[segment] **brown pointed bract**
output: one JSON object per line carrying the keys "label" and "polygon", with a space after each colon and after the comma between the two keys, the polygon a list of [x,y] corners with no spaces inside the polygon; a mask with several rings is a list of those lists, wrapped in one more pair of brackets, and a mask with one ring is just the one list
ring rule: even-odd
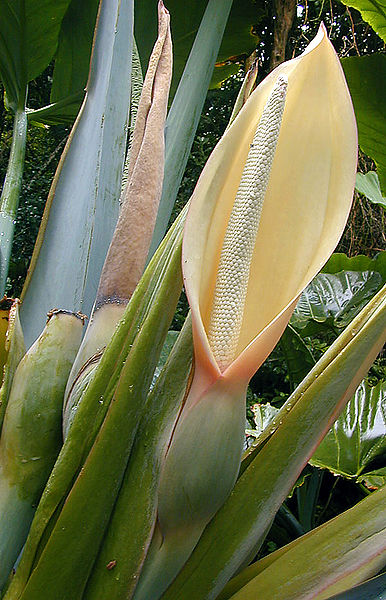
{"label": "brown pointed bract", "polygon": [[115,232],[104,264],[96,301],[96,308],[108,302],[126,303],[130,298],[143,272],[152,236],[162,188],[164,165],[164,125],[166,116],[168,96],[172,71],[172,49],[169,14],[161,0],[158,5],[159,31],[158,37],[149,61],[135,124],[127,183],[122,194],[122,208]]}

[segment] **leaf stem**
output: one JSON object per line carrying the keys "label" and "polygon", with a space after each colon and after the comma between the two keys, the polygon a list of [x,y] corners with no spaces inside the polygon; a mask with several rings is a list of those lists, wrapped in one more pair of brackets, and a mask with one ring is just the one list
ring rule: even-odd
{"label": "leaf stem", "polygon": [[19,202],[23,174],[27,132],[27,120],[25,106],[25,94],[22,102],[20,102],[14,118],[13,136],[9,160],[5,179],[0,201],[0,295],[4,294],[7,277],[15,223],[15,219]]}

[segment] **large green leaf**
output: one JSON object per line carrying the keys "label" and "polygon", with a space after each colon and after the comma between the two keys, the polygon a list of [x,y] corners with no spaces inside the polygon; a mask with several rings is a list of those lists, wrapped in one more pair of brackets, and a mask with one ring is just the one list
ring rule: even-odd
{"label": "large green leaf", "polygon": [[100,4],[99,0],[72,0],[62,22],[58,43],[58,47],[55,57],[55,63],[51,93],[51,105],[29,112],[28,116],[30,122],[37,124],[55,125],[60,124],[68,125],[73,123],[79,111],[84,95],[90,67],[90,59],[98,6]]}
{"label": "large green leaf", "polygon": [[342,271],[335,274],[321,273],[314,278],[301,295],[291,319],[291,325],[299,330],[304,329],[311,320],[320,323],[330,322],[334,327],[345,327],[361,309],[382,286],[383,282],[381,274],[376,271]]}
{"label": "large green leaf", "polygon": [[382,194],[386,196],[386,151],[384,142],[386,135],[386,109],[384,83],[386,76],[386,56],[379,53],[369,55],[342,59],[342,64],[352,98],[358,126],[358,136],[360,148],[376,162]]}
{"label": "large green leaf", "polygon": [[[149,257],[154,253],[165,233],[190,152],[208,88],[214,65],[227,20],[232,0],[209,0],[208,5],[203,17],[166,121],[165,132],[165,163],[163,187]],[[179,21],[172,19],[172,32],[174,23]]]}
{"label": "large green leaf", "polygon": [[365,174],[361,173],[357,173],[356,180],[356,185],[355,187],[358,192],[362,194],[369,199],[372,203],[381,205],[386,209],[386,198],[382,196],[378,177],[376,171],[370,171]]}
{"label": "large green leaf", "polygon": [[56,51],[61,23],[69,4],[70,0],[12,0],[1,0],[0,5],[0,75],[6,91],[9,103],[16,109],[20,94],[25,88],[28,82],[40,74],[49,63]]}
{"label": "large green leaf", "polygon": [[311,351],[305,342],[296,330],[290,325],[288,325],[281,338],[279,343],[286,363],[289,380],[292,392],[307,374],[316,362]]}
{"label": "large green leaf", "polygon": [[344,4],[360,11],[362,16],[363,20],[368,22],[380,37],[386,42],[386,4],[385,0],[341,0]]}
{"label": "large green leaf", "polygon": [[231,581],[218,600],[257,600],[255,598],[281,600],[306,600],[312,598],[316,600],[325,600],[336,593],[348,590],[353,586],[376,574],[384,565],[386,552],[384,508],[386,488],[366,498],[350,509],[247,568]]}
{"label": "large green leaf", "polygon": [[386,286],[361,312],[332,345],[306,377],[281,410],[268,432],[248,450],[248,456],[244,459],[245,467],[228,499],[209,524],[185,566],[163,596],[163,600],[207,598],[215,598],[230,578],[255,555],[275,514],[316,447],[339,414],[370,366],[384,342],[384,333],[386,329]]}
{"label": "large green leaf", "polygon": [[385,463],[386,451],[386,382],[380,382],[377,386],[373,387],[366,382],[362,382],[357,391],[315,452],[310,461],[312,465],[328,469],[332,472],[346,477],[357,478],[360,474],[364,475],[371,465],[377,460]]}
{"label": "large green leaf", "polygon": [[72,0],[63,20],[58,43],[58,48],[55,58],[55,65],[53,75],[53,82],[51,90],[51,102],[53,103],[83,91],[86,85],[89,72],[91,51],[99,0]]}
{"label": "large green leaf", "polygon": [[32,109],[27,110],[28,121],[34,124],[55,125],[65,125],[72,124],[79,111],[80,106],[84,97],[85,92],[83,90],[56,102],[48,105],[39,109],[31,110]]}
{"label": "large green leaf", "polygon": [[27,344],[34,340],[41,329],[45,319],[45,313],[55,306],[89,314],[94,300],[101,271],[117,218],[126,141],[126,127],[130,94],[130,70],[132,46],[132,1],[121,2],[114,0],[110,2],[103,2],[99,19],[87,93],[81,111],[72,131],[51,188],[30,269],[23,293],[24,297],[21,314]]}

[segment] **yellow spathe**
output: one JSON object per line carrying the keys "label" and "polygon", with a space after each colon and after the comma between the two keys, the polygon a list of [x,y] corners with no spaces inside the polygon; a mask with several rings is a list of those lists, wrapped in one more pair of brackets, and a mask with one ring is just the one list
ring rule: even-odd
{"label": "yellow spathe", "polygon": [[266,192],[252,260],[241,326],[234,360],[223,372],[224,378],[247,380],[251,377],[275,346],[290,317],[299,295],[327,260],[339,240],[349,213],[355,181],[357,154],[357,133],[352,104],[339,60],[327,36],[325,28],[321,26],[317,35],[301,56],[279,66],[259,85],[213,152],[199,180],[192,197],[184,235],[183,252],[184,282],[192,312],[197,380],[201,379],[201,390],[220,376],[220,369],[213,354],[208,339],[218,267],[225,234],[249,150],[265,105],[280,75],[285,75],[288,80],[287,94],[279,137]]}

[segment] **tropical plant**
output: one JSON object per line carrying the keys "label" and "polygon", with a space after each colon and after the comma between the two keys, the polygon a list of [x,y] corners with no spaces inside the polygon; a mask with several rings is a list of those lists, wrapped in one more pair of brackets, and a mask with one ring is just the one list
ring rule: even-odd
{"label": "tropical plant", "polygon": [[[213,598],[330,598],[376,575],[385,564],[386,546],[382,512],[386,488],[379,489],[352,509],[248,567],[256,555],[278,510],[318,445],[354,393],[384,343],[386,286],[371,288],[360,309],[353,307],[342,331],[243,455],[247,384],[283,334],[301,294],[327,260],[336,245],[346,222],[355,183],[357,152],[355,119],[343,72],[323,26],[302,55],[279,66],[251,93],[250,85],[243,89],[231,124],[210,157],[191,198],[157,248],[146,268],[159,203],[162,224],[171,210],[162,190],[175,190],[191,139],[192,119],[178,123],[189,97],[189,77],[205,53],[207,65],[213,64],[220,41],[217,31],[209,33],[215,3],[210,0],[168,118],[176,124],[172,135],[164,137],[168,90],[171,79],[171,42],[168,11],[158,2],[159,34],[149,61],[138,108],[123,189],[120,194],[125,148],[122,131],[127,119],[133,2],[101,2],[86,96],[55,177],[23,295],[22,323],[32,340],[41,317],[43,297],[62,302],[64,310],[52,310],[43,333],[25,354],[17,301],[2,306],[10,326],[3,331],[2,431],[0,440],[1,484],[0,574],[4,600],[182,599]],[[166,360],[160,358],[184,281],[191,311]],[[122,204],[112,241],[106,251],[117,205],[110,207],[109,193]],[[231,2],[223,1],[217,15],[224,29]],[[201,105],[207,72],[198,94],[191,99],[196,108]],[[92,315],[82,343],[83,310]],[[369,599],[379,588],[379,580],[366,583]],[[306,319],[299,308],[296,313],[300,330]],[[11,569],[26,542],[15,573]],[[177,164],[171,171],[172,148]]]}

